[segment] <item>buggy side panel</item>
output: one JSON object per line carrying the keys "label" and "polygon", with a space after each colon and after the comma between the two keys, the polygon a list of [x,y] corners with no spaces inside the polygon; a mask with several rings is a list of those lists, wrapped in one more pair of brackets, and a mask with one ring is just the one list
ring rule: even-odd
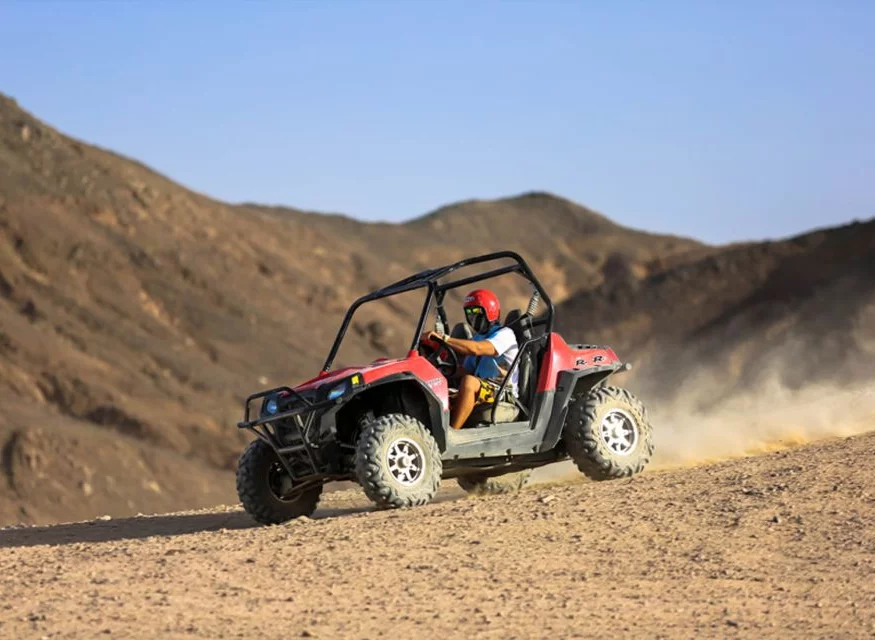
{"label": "buggy side panel", "polygon": [[548,338],[546,351],[541,364],[537,387],[537,392],[555,391],[558,385],[560,373],[564,371],[581,371],[590,369],[594,367],[605,367],[613,364],[620,365],[620,360],[614,351],[609,347],[593,345],[569,345],[558,333],[550,333]]}
{"label": "buggy side panel", "polygon": [[543,440],[549,421],[551,408],[553,404],[553,391],[536,394],[534,404],[535,408],[532,421],[523,421],[504,423],[498,423],[482,427],[462,429],[457,431],[450,429],[447,435],[447,447],[442,456],[446,469],[456,464],[477,459],[528,455],[544,451]]}
{"label": "buggy side panel", "polygon": [[468,461],[501,457],[542,454],[553,449],[560,438],[569,401],[572,395],[596,384],[618,370],[623,366],[614,351],[606,347],[587,345],[568,345],[557,333],[550,333],[547,337],[532,406],[532,420],[494,425],[448,433],[447,440],[448,445],[442,456],[447,467]]}
{"label": "buggy side panel", "polygon": [[402,359],[390,360],[385,359],[376,361],[361,371],[366,385],[372,385],[384,382],[396,375],[403,374],[413,376],[424,386],[432,390],[434,394],[440,401],[445,410],[449,411],[448,396],[448,382],[435,367],[425,358],[419,355]]}

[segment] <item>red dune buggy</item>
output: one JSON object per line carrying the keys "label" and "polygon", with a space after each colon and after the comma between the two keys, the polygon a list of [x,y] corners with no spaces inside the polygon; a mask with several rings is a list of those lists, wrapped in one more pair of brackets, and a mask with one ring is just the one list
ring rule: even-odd
{"label": "red dune buggy", "polygon": [[[498,252],[417,273],[356,300],[348,310],[321,372],[314,378],[295,387],[283,386],[249,395],[239,427],[257,435],[241,457],[237,473],[237,492],[246,511],[261,524],[279,523],[314,512],[325,482],[355,480],[373,502],[385,507],[405,507],[425,504],[435,496],[441,478],[455,478],[465,490],[475,492],[507,492],[524,486],[531,469],[571,457],[582,473],[597,481],[623,477],[641,472],[653,454],[652,429],[644,405],[626,390],[606,384],[610,376],[627,368],[610,347],[568,343],[554,330],[554,306],[526,262],[514,252]],[[498,395],[503,401],[478,407],[463,430],[449,428],[450,383],[461,364],[453,351],[438,344],[419,342],[429,318],[433,316],[438,333],[445,333],[447,318],[443,302],[448,291],[507,274],[517,274],[530,282],[534,292],[526,310],[511,310],[502,321],[517,337],[519,352]],[[332,365],[355,313],[363,304],[419,289],[425,290],[425,300],[409,351],[405,356],[332,371]],[[459,269],[501,261],[506,263],[467,277],[451,277]],[[504,393],[507,382],[518,369],[518,396]],[[541,316],[535,316],[540,304],[547,308]],[[458,335],[465,327],[459,324],[452,331]]]}

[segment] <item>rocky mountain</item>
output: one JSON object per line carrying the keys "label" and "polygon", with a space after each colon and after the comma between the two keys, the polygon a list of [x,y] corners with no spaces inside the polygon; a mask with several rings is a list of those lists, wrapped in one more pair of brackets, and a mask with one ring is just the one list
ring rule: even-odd
{"label": "rocky mountain", "polygon": [[875,219],[832,229],[816,230],[787,240],[727,247],[642,278],[629,274],[568,298],[559,308],[559,330],[578,334],[579,338],[613,344],[630,360],[637,362],[633,382],[651,403],[665,405],[684,403],[702,411],[713,408],[743,392],[784,389],[792,391],[814,386],[832,390],[875,383]]}
{"label": "rocky mountain", "polygon": [[[625,228],[584,207],[547,193],[530,193],[502,200],[459,202],[403,224],[365,223],[346,217],[247,204],[230,205],[194,192],[134,161],[63,135],[20,108],[13,99],[0,95],[0,404],[0,449],[6,487],[0,496],[0,522],[42,522],[97,515],[200,506],[233,496],[232,470],[245,439],[236,428],[242,398],[258,387],[310,378],[320,366],[344,310],[355,297],[422,268],[504,248],[522,252],[559,302],[620,277],[648,278],[712,249],[689,239],[655,235]],[[403,348],[412,336],[417,300],[410,297],[363,311],[341,353],[341,362],[361,361]],[[529,292],[511,279],[496,286],[507,307],[523,304]]]}
{"label": "rocky mountain", "polygon": [[[345,309],[358,296],[419,269],[486,252],[512,248],[525,256],[557,300],[558,329],[573,340],[609,343],[636,366],[624,381],[663,414],[678,406],[706,412],[743,393],[811,387],[856,387],[875,380],[875,220],[776,241],[712,247],[684,238],[655,235],[623,227],[592,210],[547,193],[529,193],[505,199],[456,203],[402,224],[366,223],[347,217],[250,204],[228,205],[187,189],[137,162],[63,135],[0,94],[0,407],[0,523],[52,521],[206,506],[235,500],[232,470],[247,438],[235,429],[243,397],[257,388],[309,378],[318,370]],[[361,310],[341,352],[340,362],[362,361],[403,350],[411,338],[420,298],[412,294]],[[524,304],[529,291],[509,276],[496,284],[506,309]]]}

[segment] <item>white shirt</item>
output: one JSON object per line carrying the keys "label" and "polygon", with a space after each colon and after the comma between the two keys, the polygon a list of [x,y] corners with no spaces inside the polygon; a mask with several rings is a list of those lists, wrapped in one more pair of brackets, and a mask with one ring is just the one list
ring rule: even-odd
{"label": "white shirt", "polygon": [[[513,330],[507,327],[492,328],[487,334],[474,336],[473,341],[487,340],[495,349],[497,356],[480,356],[477,363],[478,357],[468,356],[462,365],[479,378],[488,380],[501,384],[504,378],[499,368],[508,371],[513,363],[519,351],[517,340]],[[514,372],[508,386],[513,396],[518,396],[518,381],[519,367]]]}

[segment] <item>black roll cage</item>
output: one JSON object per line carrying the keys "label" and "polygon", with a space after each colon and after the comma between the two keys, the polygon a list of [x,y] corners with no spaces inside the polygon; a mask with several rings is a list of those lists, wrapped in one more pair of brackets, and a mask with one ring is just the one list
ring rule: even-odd
{"label": "black roll cage", "polygon": [[[348,309],[321,372],[329,373],[356,310],[366,303],[426,287],[428,291],[410,348],[411,352],[416,349],[434,300],[438,299],[438,307],[442,310],[442,301],[446,292],[453,289],[510,273],[519,273],[530,282],[538,293],[547,310],[543,320],[546,325],[546,333],[552,332],[554,323],[554,306],[549,296],[524,259],[513,251],[502,251],[465,259],[452,264],[419,272],[359,298]],[[440,284],[438,280],[461,268],[502,259],[514,260],[514,264],[489,270],[479,274]]]}

